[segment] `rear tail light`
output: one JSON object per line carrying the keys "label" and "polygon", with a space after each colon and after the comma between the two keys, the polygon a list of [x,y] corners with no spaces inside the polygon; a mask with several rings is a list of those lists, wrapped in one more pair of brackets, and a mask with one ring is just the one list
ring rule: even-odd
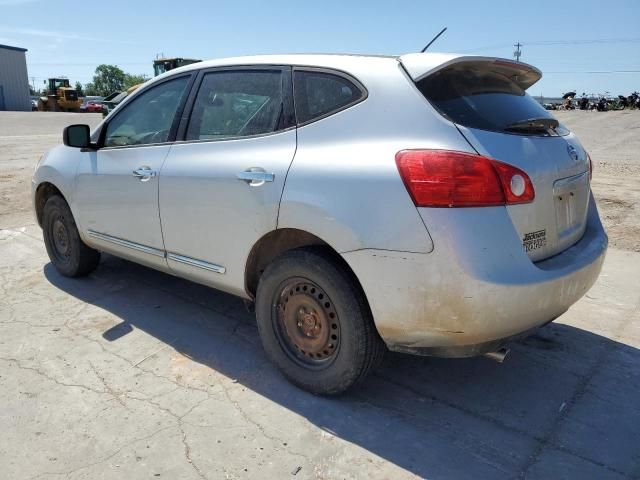
{"label": "rear tail light", "polygon": [[589,165],[589,179],[591,182],[592,178],[593,170],[593,165],[592,160],[589,154],[587,152],[587,156]]}
{"label": "rear tail light", "polygon": [[396,164],[405,185],[416,206],[421,207],[474,207],[507,205],[533,202],[535,196],[533,185],[527,174],[519,169],[490,158],[470,153],[442,150],[404,150],[396,153]]}

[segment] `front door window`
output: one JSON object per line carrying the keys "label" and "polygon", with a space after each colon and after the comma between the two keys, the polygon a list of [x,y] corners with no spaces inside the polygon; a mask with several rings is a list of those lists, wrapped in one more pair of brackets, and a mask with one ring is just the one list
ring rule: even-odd
{"label": "front door window", "polygon": [[144,92],[134,99],[108,123],[104,146],[109,147],[141,145],[163,143],[168,140],[170,130],[175,118],[176,113],[186,89],[189,77],[185,76],[163,83]]}

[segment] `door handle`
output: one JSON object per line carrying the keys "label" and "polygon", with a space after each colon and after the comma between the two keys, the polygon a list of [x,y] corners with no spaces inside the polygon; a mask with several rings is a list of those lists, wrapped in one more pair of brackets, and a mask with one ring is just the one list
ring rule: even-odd
{"label": "door handle", "polygon": [[145,182],[149,180],[157,175],[157,171],[153,170],[147,166],[142,166],[132,172],[133,176],[140,179],[140,181]]}
{"label": "door handle", "polygon": [[253,167],[251,168],[239,173],[236,175],[237,179],[247,182],[251,186],[260,186],[267,182],[273,182],[275,178],[275,174],[266,172],[264,169],[257,167]]}

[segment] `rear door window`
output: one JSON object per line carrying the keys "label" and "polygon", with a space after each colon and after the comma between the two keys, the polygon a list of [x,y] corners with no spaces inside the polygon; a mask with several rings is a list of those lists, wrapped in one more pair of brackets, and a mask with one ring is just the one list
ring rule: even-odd
{"label": "rear door window", "polygon": [[353,82],[343,76],[322,71],[316,71],[296,70],[294,74],[294,95],[296,116],[298,124],[304,124],[336,112],[352,105],[364,98],[365,92]]}
{"label": "rear door window", "polygon": [[559,126],[557,120],[529,95],[511,78],[491,70],[490,65],[476,64],[470,65],[458,64],[435,73],[417,82],[417,86],[421,92],[440,113],[453,122],[466,127],[499,132],[522,134],[558,135],[568,133],[564,127]]}
{"label": "rear door window", "polygon": [[235,138],[271,133],[280,129],[283,110],[282,72],[278,70],[252,70],[244,71],[234,70],[207,73],[203,79],[194,104],[186,135],[186,140],[211,140]]}

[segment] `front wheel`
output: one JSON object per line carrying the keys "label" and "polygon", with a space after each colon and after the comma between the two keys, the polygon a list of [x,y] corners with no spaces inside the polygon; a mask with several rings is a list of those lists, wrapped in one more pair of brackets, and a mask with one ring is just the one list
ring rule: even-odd
{"label": "front wheel", "polygon": [[310,249],[300,249],[287,252],[270,264],[260,279],[256,299],[256,314],[261,338],[266,353],[292,383],[315,394],[332,395],[341,393],[362,381],[381,359],[385,349],[384,345],[375,328],[370,310],[356,279],[341,263],[322,250]]}
{"label": "front wheel", "polygon": [[43,212],[42,223],[44,241],[49,258],[56,269],[63,275],[69,277],[77,277],[87,275],[97,267],[101,253],[85,245],[80,237],[70,209],[65,200],[55,194],[46,201]]}

